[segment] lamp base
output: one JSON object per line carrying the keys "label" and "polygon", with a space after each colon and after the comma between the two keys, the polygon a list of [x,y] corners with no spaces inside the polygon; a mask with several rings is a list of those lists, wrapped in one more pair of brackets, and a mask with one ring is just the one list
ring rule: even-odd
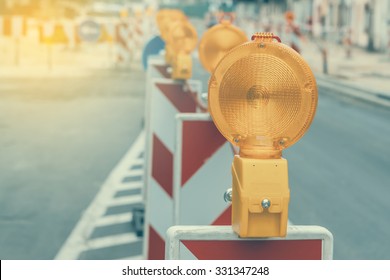
{"label": "lamp base", "polygon": [[233,162],[232,169],[233,184],[232,205],[232,222],[233,230],[241,237],[285,237],[287,232],[288,212],[288,206],[290,197],[290,193],[288,185],[288,171],[287,160],[283,159],[261,159],[243,158],[236,155]]}
{"label": "lamp base", "polygon": [[182,53],[178,53],[180,54],[175,55],[173,59],[172,66],[173,69],[172,74],[172,79],[179,80],[187,80],[191,78],[192,74],[192,58],[190,54]]}

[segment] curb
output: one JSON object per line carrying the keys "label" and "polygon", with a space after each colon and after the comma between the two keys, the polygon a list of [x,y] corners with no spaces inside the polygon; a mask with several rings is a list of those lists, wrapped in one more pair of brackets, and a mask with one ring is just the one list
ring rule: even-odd
{"label": "curb", "polygon": [[318,87],[335,92],[335,93],[347,95],[354,98],[369,102],[386,107],[390,107],[390,93],[371,91],[373,90],[365,89],[360,87],[349,85],[345,83],[336,80],[321,74],[316,74],[315,76],[317,81]]}

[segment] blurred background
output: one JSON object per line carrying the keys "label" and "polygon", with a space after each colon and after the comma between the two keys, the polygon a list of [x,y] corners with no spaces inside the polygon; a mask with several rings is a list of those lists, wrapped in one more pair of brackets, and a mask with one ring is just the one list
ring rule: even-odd
{"label": "blurred background", "polygon": [[[250,36],[255,32],[273,32],[305,58],[316,75],[320,95],[317,115],[311,128],[303,139],[283,154],[289,160],[291,197],[289,218],[293,224],[322,225],[334,234],[334,258],[339,259],[390,259],[390,182],[390,2],[386,0],[258,0],[248,1],[182,1],[78,0],[0,0],[0,259],[54,259],[79,222],[106,180],[142,131],[145,101],[146,75],[142,65],[142,54],[145,44],[158,33],[155,21],[156,12],[162,8],[175,8],[183,10],[197,29],[199,38],[206,29],[218,22],[217,12],[234,12],[236,24]],[[89,226],[89,232],[78,231],[81,244],[73,258],[92,259],[142,258],[142,238],[130,239],[114,237],[135,231],[126,214],[142,200],[125,200],[107,205],[106,213],[123,216],[115,225],[108,222]],[[203,81],[203,92],[207,91],[208,73],[194,62],[194,78]],[[139,190],[127,195],[141,196]],[[87,237],[90,248],[84,247]]]}

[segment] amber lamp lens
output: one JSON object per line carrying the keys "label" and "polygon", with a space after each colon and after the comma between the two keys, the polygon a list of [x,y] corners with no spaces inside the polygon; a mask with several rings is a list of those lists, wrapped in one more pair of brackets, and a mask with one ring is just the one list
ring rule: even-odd
{"label": "amber lamp lens", "polygon": [[170,9],[165,9],[161,10],[157,13],[156,18],[157,23],[160,33],[161,37],[166,43],[168,39],[170,26],[174,23],[179,20],[186,20],[186,16],[185,15],[182,11],[178,10]]}
{"label": "amber lamp lens", "polygon": [[169,35],[167,43],[170,45],[175,52],[182,52],[189,53],[195,49],[197,44],[197,34],[196,30],[193,26],[189,21],[177,21],[170,26]]}
{"label": "amber lamp lens", "polygon": [[301,138],[310,126],[315,114],[317,102],[317,89],[314,76],[310,68],[300,55],[284,44],[272,41],[255,40],[241,45],[233,49],[222,59],[216,67],[209,82],[209,110],[217,127],[224,136],[233,144],[240,147],[240,154],[249,157],[280,157],[283,149],[289,147]]}
{"label": "amber lamp lens", "polygon": [[217,64],[228,51],[235,47],[248,41],[246,34],[240,29],[234,26],[229,22],[225,21],[218,24],[207,30],[203,35],[199,45],[199,58],[202,65],[208,72],[212,72]]}

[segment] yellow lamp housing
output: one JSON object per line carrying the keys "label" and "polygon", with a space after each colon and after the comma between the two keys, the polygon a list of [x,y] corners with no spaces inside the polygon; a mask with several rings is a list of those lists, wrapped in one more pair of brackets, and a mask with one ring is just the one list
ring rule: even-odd
{"label": "yellow lamp housing", "polygon": [[187,21],[187,17],[186,16],[181,10],[171,9],[161,9],[163,10],[159,10],[156,16],[156,20],[158,27],[160,31],[161,38],[165,41],[166,45],[165,46],[165,60],[168,65],[172,65],[173,61],[174,52],[173,50],[168,43],[170,34],[171,27],[178,21]]}
{"label": "yellow lamp housing", "polygon": [[217,65],[210,79],[209,86],[209,111],[218,129],[227,140],[240,148],[240,154],[235,156],[232,166],[233,187],[232,196],[232,228],[241,237],[282,237],[286,235],[288,216],[289,192],[287,161],[281,157],[282,150],[290,146],[300,139],[310,126],[316,110],[318,95],[314,76],[308,65],[301,56],[289,47],[276,41],[277,37],[270,33],[257,33],[252,37],[252,41],[243,44],[231,50]]}
{"label": "yellow lamp housing", "polygon": [[191,55],[183,52],[181,52],[173,57],[172,70],[172,79],[179,80],[186,80],[191,78],[192,74],[192,59]]}
{"label": "yellow lamp housing", "polygon": [[222,20],[219,24],[215,25],[207,30],[203,35],[198,48],[199,56],[200,61],[202,65],[208,72],[212,72],[218,63],[225,54],[229,51],[235,47],[248,41],[246,34],[240,29],[232,25],[231,21],[227,20]]}
{"label": "yellow lamp housing", "polygon": [[166,43],[168,40],[169,32],[171,23],[172,24],[178,20],[186,20],[187,18],[185,14],[180,10],[172,9],[162,9],[157,12],[156,19],[157,25],[159,29],[162,38]]}
{"label": "yellow lamp housing", "polygon": [[197,42],[197,33],[195,29],[189,21],[178,21],[171,26],[167,43],[169,52],[169,57],[172,67],[172,79],[185,80],[191,78],[192,74],[192,61],[191,52],[196,48]]}
{"label": "yellow lamp housing", "polygon": [[174,56],[174,52],[171,46],[172,45],[170,45],[166,43],[165,46],[165,56],[164,54],[166,64],[168,65],[172,65],[173,64]]}

